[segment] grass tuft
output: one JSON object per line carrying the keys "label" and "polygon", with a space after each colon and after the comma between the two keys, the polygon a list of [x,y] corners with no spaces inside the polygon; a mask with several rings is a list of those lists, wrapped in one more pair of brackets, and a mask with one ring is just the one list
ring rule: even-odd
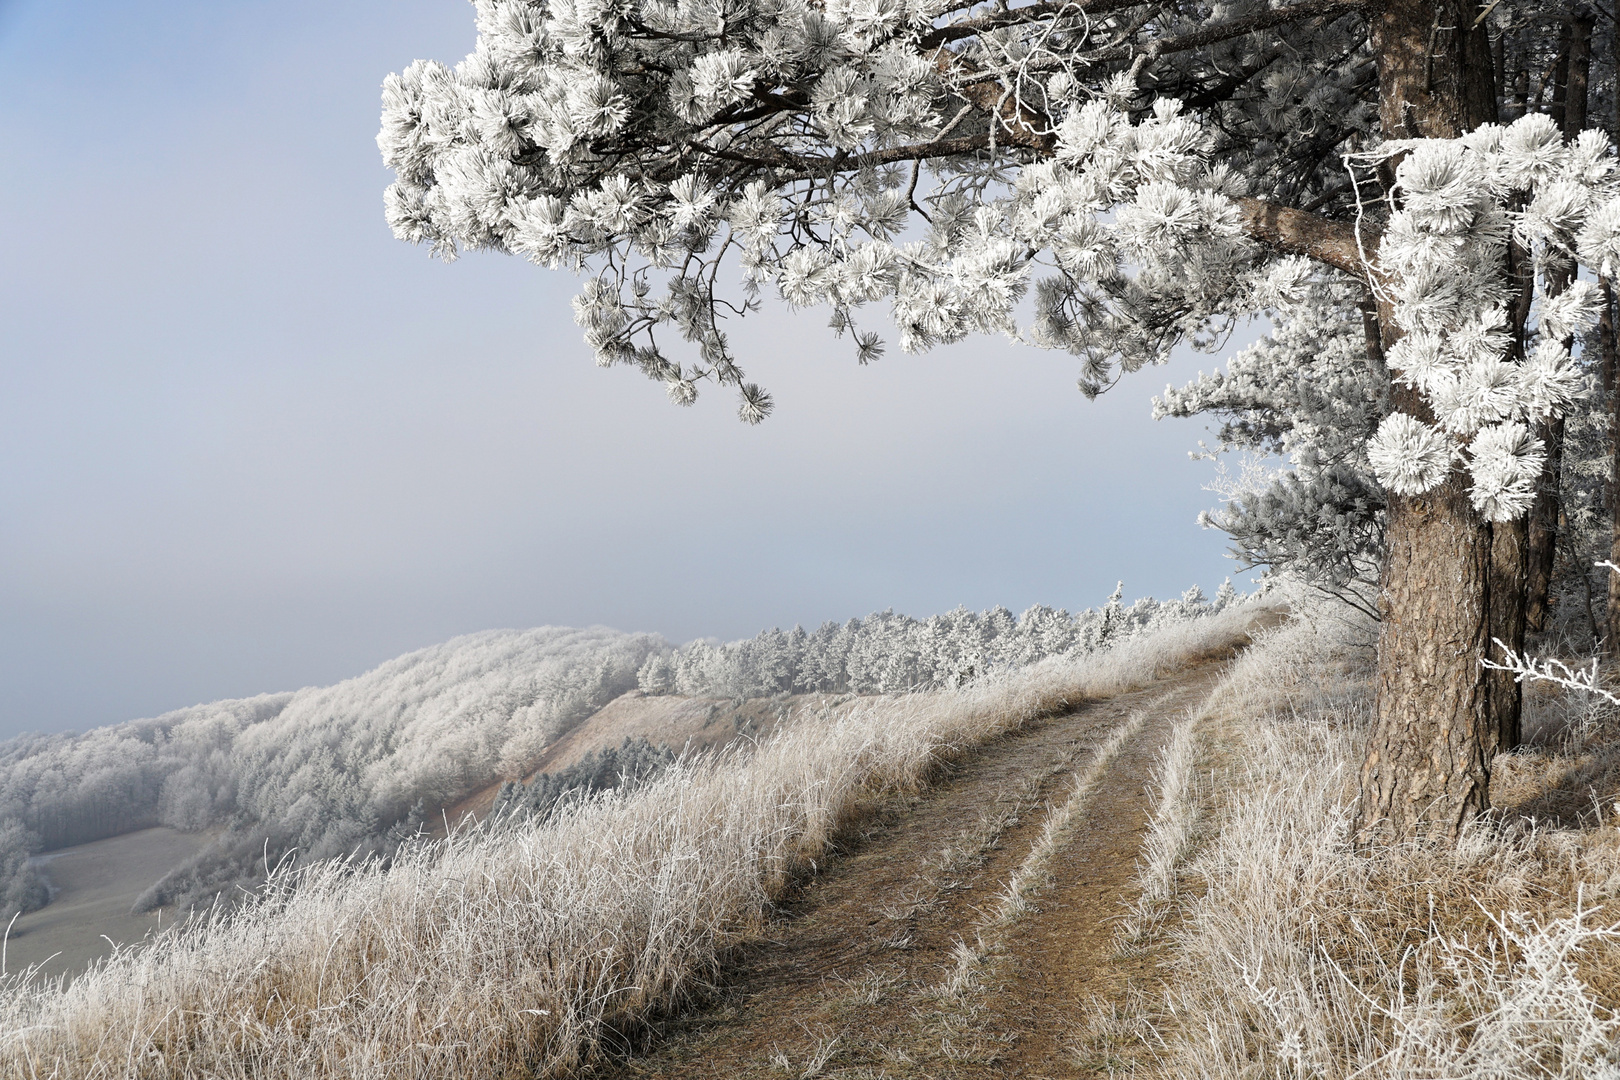
{"label": "grass tuft", "polygon": [[[1166,891],[1176,877],[1175,973],[1163,1062],[1172,1074],[1213,1078],[1307,1076],[1333,1080],[1488,1076],[1504,1080],[1620,1076],[1620,832],[1574,814],[1553,823],[1506,812],[1475,822],[1454,848],[1422,843],[1358,853],[1352,835],[1357,774],[1370,721],[1365,638],[1296,621],[1241,657],[1198,731],[1210,760],[1226,768],[1205,799],[1209,837],[1174,875],[1161,874],[1156,857],[1146,861],[1144,889]],[[1583,755],[1599,759],[1607,754],[1589,728],[1559,750],[1542,748],[1541,785]],[[1497,758],[1496,769],[1511,776],[1524,764],[1517,753]],[[1519,792],[1533,806],[1537,783],[1519,774]]]}

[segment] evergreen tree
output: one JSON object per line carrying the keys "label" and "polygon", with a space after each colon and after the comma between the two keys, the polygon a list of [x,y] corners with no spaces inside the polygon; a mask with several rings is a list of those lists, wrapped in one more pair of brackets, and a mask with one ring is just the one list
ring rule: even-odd
{"label": "evergreen tree", "polygon": [[[741,419],[756,424],[772,410],[770,393],[746,379],[722,326],[770,292],[793,306],[825,305],[864,363],[882,354],[880,336],[856,323],[869,303],[888,301],[902,349],[919,350],[999,331],[1077,356],[1082,390],[1095,393],[1182,343],[1217,350],[1237,324],[1321,283],[1347,325],[1364,315],[1366,372],[1380,392],[1380,419],[1364,453],[1383,494],[1377,730],[1363,774],[1362,824],[1387,836],[1451,836],[1488,805],[1489,755],[1518,708],[1481,670],[1491,632],[1521,639],[1535,590],[1563,439],[1560,418],[1580,387],[1567,342],[1597,315],[1599,292],[1575,267],[1608,276],[1620,250],[1620,212],[1609,140],[1586,124],[1592,17],[1511,0],[1243,0],[1215,5],[1108,2],[960,5],[944,0],[477,0],[478,47],[455,68],[419,61],[386,82],[380,148],[397,177],[385,200],[393,231],[448,258],[464,247],[499,249],[587,274],[575,311],[601,364],[634,364],[685,406],[708,384],[733,387]],[[1313,460],[1284,504],[1254,513],[1264,551],[1296,542],[1280,520],[1357,505],[1357,463]],[[1346,571],[1364,554],[1364,540],[1348,517],[1323,529]],[[868,674],[883,686],[904,677],[891,656]],[[731,258],[743,285],[728,297],[719,270]],[[1034,321],[1017,325],[1026,296]]]}

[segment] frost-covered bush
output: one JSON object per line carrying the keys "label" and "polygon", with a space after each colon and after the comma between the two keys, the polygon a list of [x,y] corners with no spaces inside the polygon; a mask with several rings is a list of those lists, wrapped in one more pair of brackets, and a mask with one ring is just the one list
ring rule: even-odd
{"label": "frost-covered bush", "polygon": [[649,656],[638,677],[643,692],[747,699],[787,693],[892,693],[957,687],[991,671],[1020,668],[1046,658],[1091,652],[1146,630],[1220,611],[1237,597],[1228,581],[1211,604],[1196,585],[1176,601],[1160,602],[1148,596],[1128,606],[1121,604],[1122,584],[1101,609],[1074,613],[1038,605],[1015,618],[1005,607],[975,613],[963,608],[922,620],[886,611],[840,623],[827,622],[815,631],[770,629],[752,638],[721,644],[696,641],[674,652]]}
{"label": "frost-covered bush", "polygon": [[32,911],[44,905],[48,899],[48,890],[31,865],[29,859],[38,842],[17,820],[0,819],[0,920],[9,920],[15,913]]}
{"label": "frost-covered bush", "polygon": [[644,738],[627,738],[620,747],[607,746],[586,755],[573,765],[537,775],[527,783],[507,782],[498,791],[491,813],[495,817],[524,819],[547,816],[566,796],[585,796],[602,791],[627,791],[655,777],[676,759],[668,748],[656,747]]}

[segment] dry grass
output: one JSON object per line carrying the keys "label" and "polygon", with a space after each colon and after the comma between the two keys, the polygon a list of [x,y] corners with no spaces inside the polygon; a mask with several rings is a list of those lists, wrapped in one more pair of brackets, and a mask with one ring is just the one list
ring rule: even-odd
{"label": "dry grass", "polygon": [[[1203,751],[1226,772],[1207,798],[1211,837],[1175,875],[1185,879],[1173,932],[1176,971],[1162,1064],[1172,1075],[1206,1077],[1436,1078],[1620,1077],[1620,915],[1620,831],[1588,814],[1584,828],[1561,828],[1507,814],[1475,825],[1455,849],[1419,845],[1358,855],[1350,837],[1357,773],[1366,723],[1365,650],[1344,629],[1294,623],[1244,655],[1212,702]],[[1590,739],[1567,754],[1550,747],[1497,759],[1505,790],[1531,805],[1550,777],[1577,774],[1612,781],[1612,773],[1591,766],[1613,754]],[[1150,859],[1145,886],[1155,890],[1166,874]]]}
{"label": "dry grass", "polygon": [[1572,827],[1599,825],[1620,815],[1612,796],[1620,790],[1620,709],[1597,698],[1553,692],[1544,683],[1526,688],[1526,745],[1513,753],[1496,759],[1491,786],[1495,804],[1514,816],[1527,817]]}
{"label": "dry grass", "polygon": [[827,725],[802,724],[752,751],[680,764],[634,795],[597,797],[526,830],[472,831],[406,851],[388,867],[325,865],[275,880],[265,901],[115,956],[63,987],[21,974],[0,980],[0,1075],[23,1078],[475,1078],[556,1076],[573,1069],[618,1033],[676,1008],[713,972],[726,949],[757,931],[772,901],[813,867],[876,794],[921,788],[943,762],[1045,714],[1131,689],[1194,659],[1232,648],[1255,614],[1251,609],[1178,625],[1085,660],[1044,664],[957,691],[878,700]]}
{"label": "dry grass", "polygon": [[1156,929],[1175,896],[1180,866],[1194,840],[1201,810],[1194,786],[1198,752],[1197,727],[1204,714],[1200,711],[1180,720],[1173,729],[1170,742],[1161,753],[1153,774],[1156,806],[1143,847],[1141,866],[1137,878],[1138,894],[1121,924],[1120,943],[1127,946],[1140,942]]}

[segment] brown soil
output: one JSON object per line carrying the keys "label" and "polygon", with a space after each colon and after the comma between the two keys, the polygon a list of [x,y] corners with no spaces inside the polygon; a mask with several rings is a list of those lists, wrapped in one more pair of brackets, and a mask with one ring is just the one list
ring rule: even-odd
{"label": "brown soil", "polygon": [[[1114,924],[1132,895],[1136,859],[1152,803],[1145,786],[1173,722],[1203,701],[1223,666],[1211,660],[1134,692],[1041,722],[991,744],[959,764],[925,795],[891,801],[878,809],[837,858],[776,916],[762,940],[736,951],[705,1006],[669,1022],[595,1068],[599,1080],[641,1077],[725,1078],[892,1077],[1061,1077],[1098,1075],[1120,1062],[1095,1053],[1085,1018],[1159,984],[1153,956],[1117,954]],[[1006,883],[1040,837],[1046,814],[1068,799],[1075,775],[1110,731],[1140,710],[1146,720],[1110,764],[1049,863],[1050,879],[1031,896],[1032,908],[1006,925],[992,916]]]}

